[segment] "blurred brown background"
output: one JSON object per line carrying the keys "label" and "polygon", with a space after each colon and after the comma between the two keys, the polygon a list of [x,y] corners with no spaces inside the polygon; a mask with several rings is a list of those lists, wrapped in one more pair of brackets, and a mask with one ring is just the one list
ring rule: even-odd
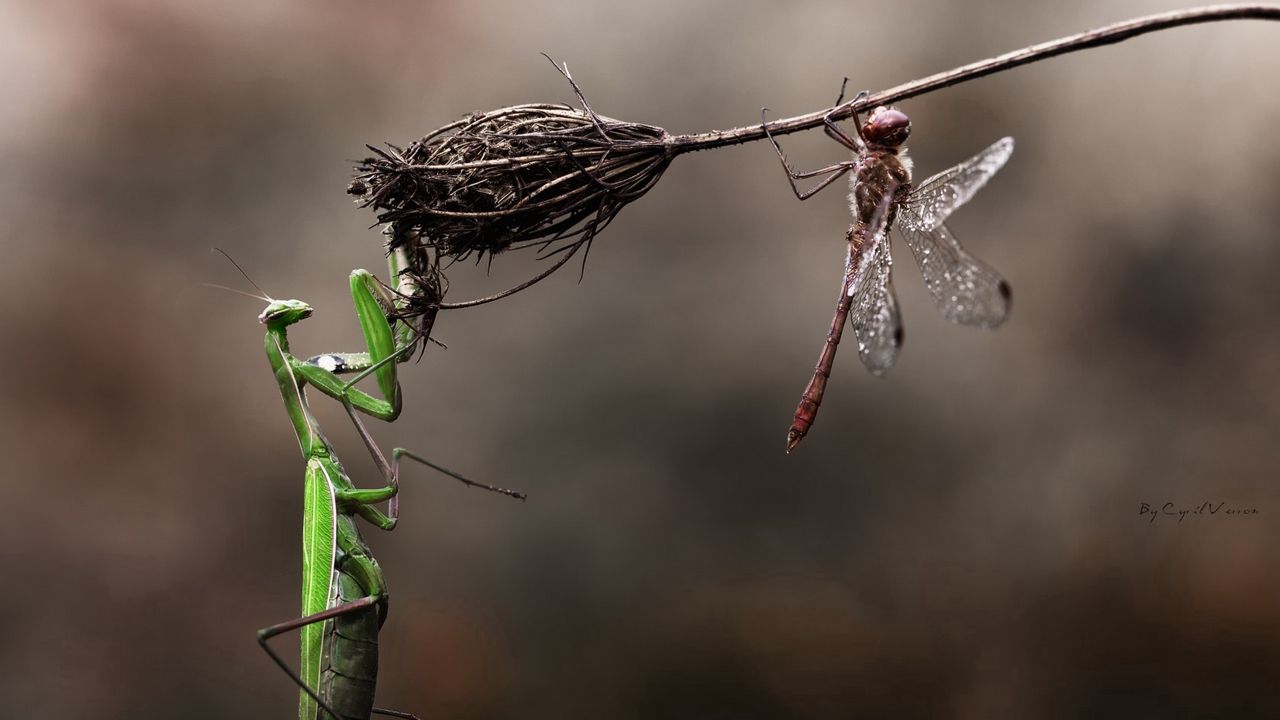
{"label": "blurred brown background", "polygon": [[[375,433],[484,480],[527,490],[526,505],[468,491],[412,468],[396,533],[367,532],[392,584],[379,702],[429,718],[1280,717],[1279,416],[1280,142],[1280,24],[1234,23],[1181,29],[1015,71],[908,102],[919,178],[962,160],[1006,133],[1019,140],[1011,163],[951,224],[960,239],[1009,278],[1016,296],[1011,322],[993,334],[949,325],[933,310],[909,255],[900,250],[896,278],[908,333],[904,354],[887,380],[870,377],[847,346],[818,425],[794,457],[783,455],[785,431],[832,314],[848,217],[840,187],[798,204],[764,143],[684,157],[597,241],[582,282],[571,269],[509,302],[443,315],[436,336],[450,346],[405,369],[406,413]],[[296,614],[302,467],[261,349],[260,303],[199,285],[245,283],[209,246],[228,249],[272,295],[306,299],[318,312],[294,333],[299,353],[359,349],[345,278],[353,266],[385,272],[373,219],[342,192],[365,142],[406,142],[469,111],[573,97],[539,52],[567,61],[598,112],[686,133],[754,123],[763,104],[785,117],[828,105],[846,74],[853,89],[877,89],[1049,38],[1175,5],[1155,2],[821,3],[191,3],[114,0],[0,5],[3,404],[0,427],[6,465],[0,716],[18,718],[288,718],[297,694],[254,644],[254,630]],[[451,272],[453,301],[495,290],[539,268],[529,255]],[[375,473],[338,408],[317,403],[351,470],[370,486]],[[1252,517],[1139,518],[1139,504],[1258,508]],[[842,151],[817,133],[784,141],[802,169],[835,161]]]}

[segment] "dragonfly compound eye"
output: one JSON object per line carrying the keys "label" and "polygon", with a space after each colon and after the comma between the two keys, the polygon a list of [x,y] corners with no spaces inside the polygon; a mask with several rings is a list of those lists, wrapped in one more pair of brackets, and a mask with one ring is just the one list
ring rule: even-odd
{"label": "dragonfly compound eye", "polygon": [[909,136],[911,127],[909,118],[902,112],[893,108],[878,107],[873,110],[862,128],[862,133],[867,142],[874,145],[889,147],[896,147],[904,143]]}

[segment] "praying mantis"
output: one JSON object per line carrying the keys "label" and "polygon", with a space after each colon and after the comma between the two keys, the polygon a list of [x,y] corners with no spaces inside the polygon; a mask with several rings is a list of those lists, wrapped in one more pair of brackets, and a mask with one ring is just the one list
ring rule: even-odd
{"label": "praying mantis", "polygon": [[[366,720],[373,714],[413,719],[410,713],[373,707],[378,661],[378,633],[387,616],[388,594],[385,576],[357,528],[357,516],[385,531],[397,526],[400,461],[406,457],[469,485],[524,500],[521,493],[472,481],[403,448],[393,448],[390,463],[367,430],[358,412],[391,422],[401,414],[402,402],[396,369],[429,334],[435,315],[431,311],[410,322],[399,313],[406,299],[425,291],[400,271],[407,265],[402,251],[389,254],[389,272],[399,285],[391,292],[366,270],[354,270],[349,277],[351,294],[367,348],[365,352],[319,354],[304,361],[291,353],[287,328],[311,316],[313,308],[301,300],[271,300],[258,318],[266,326],[265,349],[306,464],[304,489],[302,616],[258,631],[258,643],[271,658],[300,688],[298,720]],[[341,402],[384,479],[383,488],[357,489],[322,432],[308,404],[305,389],[307,385]],[[294,672],[267,642],[274,636],[295,630],[300,632],[301,666]],[[380,398],[353,387],[370,374],[375,376]],[[386,513],[376,507],[386,501]]]}

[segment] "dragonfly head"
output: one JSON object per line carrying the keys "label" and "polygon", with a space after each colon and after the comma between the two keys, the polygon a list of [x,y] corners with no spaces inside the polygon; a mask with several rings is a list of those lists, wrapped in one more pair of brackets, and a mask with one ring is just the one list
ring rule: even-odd
{"label": "dragonfly head", "polygon": [[263,324],[285,326],[293,324],[309,317],[313,311],[310,305],[300,300],[275,300],[270,303],[259,316],[259,322]]}
{"label": "dragonfly head", "polygon": [[890,148],[895,148],[905,143],[910,133],[911,125],[910,121],[906,114],[892,107],[878,106],[872,110],[862,127],[862,136],[869,145]]}

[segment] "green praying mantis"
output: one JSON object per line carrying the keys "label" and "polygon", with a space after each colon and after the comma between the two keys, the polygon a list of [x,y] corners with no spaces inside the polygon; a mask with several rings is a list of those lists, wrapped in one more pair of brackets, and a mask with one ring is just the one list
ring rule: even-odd
{"label": "green praying mantis", "polygon": [[[390,422],[400,415],[402,404],[396,369],[429,334],[435,315],[432,311],[410,322],[399,313],[406,298],[423,291],[401,272],[407,260],[397,250],[389,255],[389,275],[399,283],[393,292],[366,270],[354,270],[350,277],[350,290],[367,349],[358,353],[326,353],[303,360],[292,354],[287,335],[289,327],[311,316],[313,309],[301,300],[270,300],[258,319],[266,328],[265,349],[305,461],[302,598],[302,616],[258,631],[258,642],[267,654],[300,688],[298,720],[366,720],[374,714],[413,719],[410,713],[373,707],[378,661],[378,633],[387,616],[388,592],[384,574],[358,530],[357,517],[383,530],[392,531],[398,523],[398,496],[401,459],[409,458],[468,485],[523,499],[521,493],[471,481],[403,448],[394,448],[389,462],[361,420],[359,412]],[[384,479],[383,488],[357,489],[322,432],[308,404],[305,389],[307,385],[342,403]],[[300,632],[301,664],[296,672],[267,643],[272,637],[295,630]],[[369,375],[375,376],[379,398],[354,386]],[[386,512],[377,509],[385,501]]]}

